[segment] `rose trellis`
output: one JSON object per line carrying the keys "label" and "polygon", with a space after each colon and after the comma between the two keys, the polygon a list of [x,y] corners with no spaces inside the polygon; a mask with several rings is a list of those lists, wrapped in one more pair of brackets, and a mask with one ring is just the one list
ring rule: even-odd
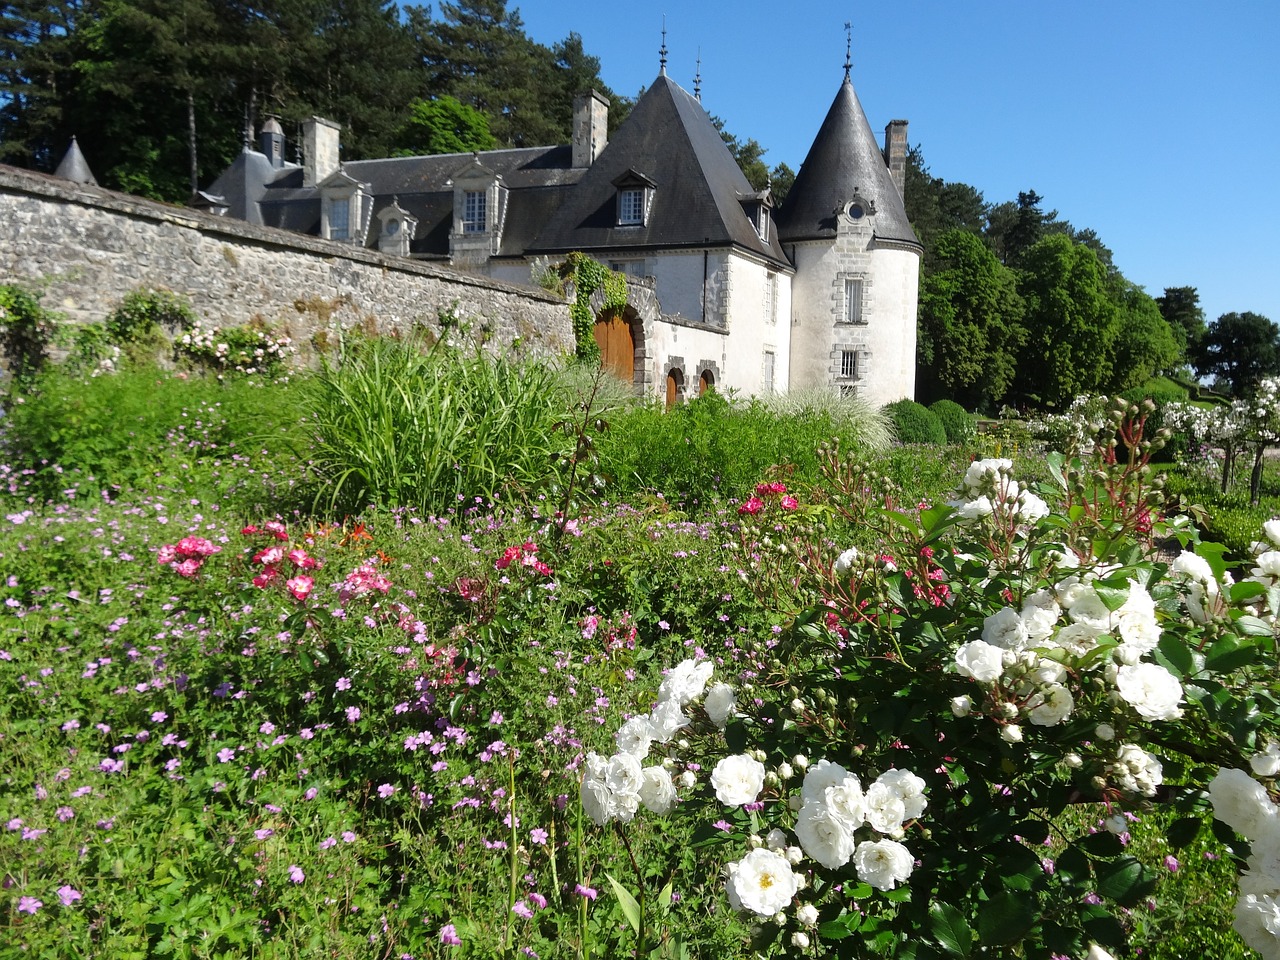
{"label": "rose trellis", "polygon": [[[803,494],[769,482],[743,507],[743,576],[792,617],[789,630],[761,642],[761,672],[695,658],[671,668],[651,705],[618,729],[614,755],[588,757],[582,788],[583,809],[597,823],[624,823],[641,814],[703,817],[700,846],[722,870],[729,905],[754,919],[757,950],[827,956],[964,957],[1013,953],[1030,958],[1103,958],[1126,941],[1125,911],[1158,895],[1156,874],[1125,850],[1122,813],[1160,804],[1177,811],[1169,841],[1185,845],[1210,821],[1209,784],[1220,812],[1229,795],[1255,813],[1218,815],[1241,834],[1237,850],[1252,858],[1242,889],[1236,929],[1267,956],[1280,955],[1280,820],[1271,801],[1280,765],[1274,623],[1280,607],[1280,522],[1268,524],[1253,562],[1232,574],[1217,547],[1199,543],[1189,520],[1161,515],[1162,492],[1148,465],[1143,411],[1122,404],[1110,410],[1090,462],[1055,460],[1053,489],[1030,491],[1007,459],[975,462],[951,503],[898,508],[851,459],[826,450],[824,484]],[[1116,462],[1116,434],[1123,435],[1129,458]]]}

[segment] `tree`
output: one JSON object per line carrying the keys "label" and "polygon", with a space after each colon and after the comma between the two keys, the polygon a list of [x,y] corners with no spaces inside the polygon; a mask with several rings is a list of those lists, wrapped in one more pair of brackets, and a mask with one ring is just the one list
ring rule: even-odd
{"label": "tree", "polygon": [[74,38],[78,23],[86,16],[76,0],[19,0],[0,6],[0,161],[52,171],[60,160],[70,134],[64,121],[64,104],[68,91],[76,84]]}
{"label": "tree", "polygon": [[1022,325],[1023,303],[1017,292],[1015,274],[1002,265],[978,235],[955,228],[941,235],[936,242],[934,271],[924,276],[921,283],[919,357],[922,392],[932,399],[947,397],[970,409],[993,410],[1012,385],[1016,371],[1017,353],[1026,335]]}
{"label": "tree", "polygon": [[1238,313],[1233,312],[1222,315],[1209,326],[1193,354],[1192,362],[1198,375],[1213,377],[1229,385],[1231,393],[1236,396],[1249,396],[1264,377],[1280,375],[1280,327],[1265,317],[1251,312]]}
{"label": "tree", "polygon": [[1106,271],[1093,251],[1062,234],[1052,234],[1042,239],[1020,256],[1023,265],[1017,290],[1026,302],[1025,323],[1029,336],[1020,354],[1016,390],[1020,396],[1051,405],[1065,404],[1080,393],[1097,391],[1109,383],[1112,376],[1112,349],[1120,328],[1120,313],[1108,290]]}
{"label": "tree", "polygon": [[1105,388],[1111,392],[1119,392],[1142,384],[1156,375],[1170,370],[1177,365],[1181,356],[1178,341],[1152,298],[1140,288],[1117,275],[1116,289],[1113,295],[1119,311],[1119,326],[1113,348],[1111,377]]}
{"label": "tree", "polygon": [[498,144],[489,129],[488,120],[484,114],[448,95],[444,95],[431,100],[416,99],[411,102],[409,118],[396,136],[397,155],[417,155],[459,153],[492,149]]}
{"label": "tree", "polygon": [[1193,355],[1206,329],[1204,312],[1199,303],[1198,290],[1194,287],[1165,288],[1162,296],[1155,298],[1155,302],[1178,342],[1182,359],[1187,360]]}
{"label": "tree", "polygon": [[924,248],[923,263],[926,275],[934,268],[934,244],[936,239],[950,230],[958,229],[981,234],[987,224],[988,206],[977,188],[963,183],[949,183],[932,175],[925,164],[921,147],[915,146],[908,150],[904,189],[904,203],[908,217]]}

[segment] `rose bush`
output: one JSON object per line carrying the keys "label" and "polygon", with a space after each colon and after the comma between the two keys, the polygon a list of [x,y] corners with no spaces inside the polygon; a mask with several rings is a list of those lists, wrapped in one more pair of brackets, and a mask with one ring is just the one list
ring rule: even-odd
{"label": "rose bush", "polygon": [[[1162,485],[1146,461],[1158,441],[1144,436],[1145,411],[1121,403],[1093,431],[1091,460],[1053,458],[1051,489],[1028,490],[1008,459],[979,460],[969,468],[950,503],[900,508],[834,448],[824,452],[824,484],[787,496],[764,484],[739,512],[748,577],[761,597],[791,616],[791,628],[763,643],[764,672],[723,676],[711,657],[689,659],[669,671],[652,710],[676,709],[680,719],[646,742],[646,762],[671,774],[679,798],[673,810],[703,817],[702,843],[722,853],[729,904],[757,919],[755,948],[788,952],[821,940],[822,956],[966,957],[1016,944],[1021,956],[1041,958],[1101,956],[1125,943],[1127,911],[1152,895],[1158,876],[1125,848],[1123,815],[1161,805],[1180,812],[1167,839],[1175,847],[1191,842],[1207,821],[1206,789],[1221,763],[1280,770],[1265,745],[1280,742],[1274,696],[1276,615],[1280,608],[1280,570],[1265,559],[1280,546],[1280,524],[1267,525],[1256,562],[1233,577],[1218,546],[1201,542],[1187,518],[1162,515]],[[1258,841],[1237,912],[1237,928],[1269,956],[1278,949],[1280,888],[1261,864],[1271,848]],[[1251,779],[1247,794],[1219,802],[1227,820],[1255,841],[1275,815],[1269,793]],[[582,795],[597,822],[626,819],[635,807],[595,799],[608,778],[588,773]],[[1121,825],[1097,833],[1081,810]],[[723,683],[733,683],[733,709],[725,712]],[[1117,459],[1116,436],[1124,437],[1127,459]],[[637,741],[619,735],[620,751]]]}

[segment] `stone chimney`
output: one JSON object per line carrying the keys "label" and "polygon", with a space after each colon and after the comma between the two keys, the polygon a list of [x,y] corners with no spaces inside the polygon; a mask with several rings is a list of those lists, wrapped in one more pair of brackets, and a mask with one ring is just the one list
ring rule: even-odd
{"label": "stone chimney", "polygon": [[285,139],[283,130],[276,117],[269,117],[262,126],[259,137],[260,150],[269,160],[273,168],[282,168],[285,162],[284,153],[284,147]]}
{"label": "stone chimney", "polygon": [[609,100],[597,91],[590,90],[574,98],[572,137],[572,167],[576,169],[589,167],[607,144],[607,129]]}
{"label": "stone chimney", "polygon": [[304,187],[313,187],[317,185],[338,169],[340,163],[339,146],[340,126],[332,121],[314,116],[302,123]]}
{"label": "stone chimney", "polygon": [[905,198],[905,176],[908,147],[907,142],[908,120],[891,120],[885,130],[884,158],[892,179],[898,191],[900,198]]}

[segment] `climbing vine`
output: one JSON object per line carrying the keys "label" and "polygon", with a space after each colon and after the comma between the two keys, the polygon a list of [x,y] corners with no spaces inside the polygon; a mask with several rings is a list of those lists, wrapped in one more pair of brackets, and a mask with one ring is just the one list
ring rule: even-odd
{"label": "climbing vine", "polygon": [[600,363],[601,353],[594,335],[595,316],[590,305],[590,297],[603,286],[604,296],[603,314],[608,315],[619,313],[627,304],[627,285],[625,276],[612,271],[599,262],[580,252],[571,252],[556,270],[562,280],[573,284],[575,298],[570,310],[575,340],[575,356],[582,361]]}

